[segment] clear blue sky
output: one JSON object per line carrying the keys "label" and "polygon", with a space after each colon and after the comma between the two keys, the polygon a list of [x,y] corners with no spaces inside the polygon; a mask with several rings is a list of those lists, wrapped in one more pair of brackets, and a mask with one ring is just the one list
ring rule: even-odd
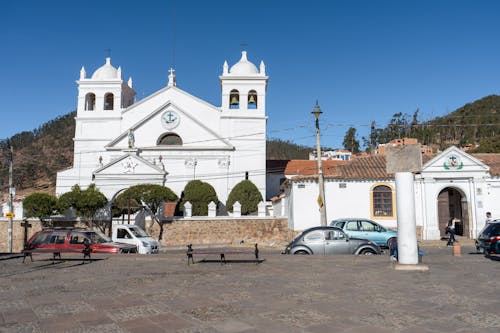
{"label": "clear blue sky", "polygon": [[218,80],[225,59],[231,65],[239,60],[242,49],[248,50],[248,59],[257,65],[263,60],[270,78],[267,95],[268,137],[289,140],[302,145],[314,146],[314,117],[310,114],[317,98],[322,109],[321,126],[323,146],[339,147],[349,126],[353,125],[358,130],[358,139],[367,134],[372,119],[380,127],[387,123],[393,114],[399,112],[411,114],[419,107],[423,121],[445,114],[479,98],[500,92],[500,18],[500,1],[430,0],[408,1],[401,0],[289,1],[282,0],[226,1],[193,0],[189,1],[94,1],[52,1],[2,0],[0,4],[0,84],[2,125],[0,131],[0,138],[5,138],[24,130],[32,130],[47,121],[76,109],[78,72],[83,64],[89,76],[104,63],[107,49],[111,49],[112,65],[122,67],[124,80],[132,76],[138,98],[142,98],[166,86],[169,66],[175,66],[178,87],[215,105],[220,107],[220,88]]}

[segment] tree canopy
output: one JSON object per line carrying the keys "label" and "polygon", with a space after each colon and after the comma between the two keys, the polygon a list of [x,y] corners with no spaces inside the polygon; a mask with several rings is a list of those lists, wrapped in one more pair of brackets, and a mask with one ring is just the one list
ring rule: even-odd
{"label": "tree canopy", "polygon": [[249,180],[243,180],[234,187],[231,191],[228,197],[226,204],[227,209],[231,212],[233,212],[233,205],[237,200],[241,205],[241,214],[246,215],[257,212],[258,208],[258,204],[263,200],[262,196],[260,192],[253,182]]}
{"label": "tree canopy", "polygon": [[197,216],[204,216],[208,215],[208,204],[213,201],[217,205],[219,202],[215,189],[208,183],[197,180],[193,180],[187,183],[182,193],[180,202],[179,207],[182,212],[185,203],[189,201],[192,205],[192,215]]}
{"label": "tree canopy", "polygon": [[24,216],[28,218],[33,217],[41,219],[49,216],[55,213],[57,209],[57,199],[55,196],[45,193],[40,193],[36,192],[27,196],[23,201]]}

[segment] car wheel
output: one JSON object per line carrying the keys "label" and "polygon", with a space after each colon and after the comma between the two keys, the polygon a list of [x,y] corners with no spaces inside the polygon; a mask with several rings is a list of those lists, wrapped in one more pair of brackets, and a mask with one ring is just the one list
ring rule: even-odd
{"label": "car wheel", "polygon": [[377,253],[374,250],[367,248],[360,251],[361,256],[362,255],[374,255]]}
{"label": "car wheel", "polygon": [[392,237],[389,239],[388,240],[386,244],[387,248],[390,248],[391,243],[395,241],[396,241],[396,237]]}
{"label": "car wheel", "polygon": [[293,254],[296,255],[306,255],[310,254],[308,252],[303,250],[298,250],[300,251],[297,251]]}

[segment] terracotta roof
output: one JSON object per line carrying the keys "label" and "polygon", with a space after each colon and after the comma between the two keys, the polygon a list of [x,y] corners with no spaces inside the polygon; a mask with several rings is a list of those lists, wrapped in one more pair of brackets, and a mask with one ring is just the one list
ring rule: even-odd
{"label": "terracotta roof", "polygon": [[[325,178],[334,179],[383,179],[394,178],[394,174],[390,174],[386,173],[386,160],[384,155],[370,155],[369,156],[356,158],[349,161],[323,161],[323,173]],[[291,179],[312,179],[317,177],[317,161],[305,160],[291,160],[288,164],[285,170],[285,175],[298,175]],[[470,154],[475,158],[486,164],[490,167],[490,174],[493,176],[500,176],[500,154],[492,153],[487,153],[483,154]],[[424,164],[428,162],[437,155],[422,155],[422,163]]]}
{"label": "terracotta roof", "polygon": [[353,159],[350,163],[336,167],[336,172],[333,176],[327,178],[348,179],[381,179],[394,178],[394,174],[386,174],[386,161],[385,156],[375,155],[374,156],[370,156]]}
{"label": "terracotta roof", "polygon": [[[290,160],[287,165],[285,169],[285,175],[298,175],[302,176],[317,175],[317,160]],[[323,160],[322,162],[323,174],[326,176],[331,174],[334,170],[334,166],[350,163],[348,161],[336,160]]]}
{"label": "terracotta roof", "polygon": [[470,155],[484,163],[490,167],[490,174],[493,176],[500,176],[500,154],[496,153],[480,153],[476,154],[470,154]]}

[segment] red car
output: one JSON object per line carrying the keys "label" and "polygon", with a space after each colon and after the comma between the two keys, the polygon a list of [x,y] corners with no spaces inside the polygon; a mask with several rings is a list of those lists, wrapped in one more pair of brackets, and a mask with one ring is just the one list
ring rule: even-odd
{"label": "red car", "polygon": [[90,243],[90,249],[91,253],[137,253],[137,247],[132,245],[112,242],[110,238],[97,231],[90,231],[82,229],[77,229],[73,228],[69,229],[65,228],[45,229],[34,234],[27,243],[27,250],[31,251],[50,252],[82,252],[85,247],[85,242]]}

